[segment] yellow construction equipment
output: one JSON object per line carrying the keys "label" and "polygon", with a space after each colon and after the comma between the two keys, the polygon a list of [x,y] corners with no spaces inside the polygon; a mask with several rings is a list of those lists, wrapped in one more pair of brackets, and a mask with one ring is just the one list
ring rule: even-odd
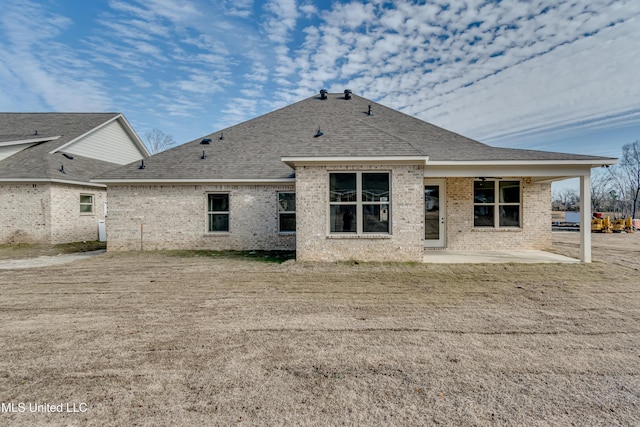
{"label": "yellow construction equipment", "polygon": [[610,217],[606,216],[607,217],[593,217],[591,225],[591,231],[593,232],[612,233],[612,226],[611,222]]}
{"label": "yellow construction equipment", "polygon": [[628,233],[634,233],[636,229],[635,228],[633,225],[633,220],[631,217],[627,217],[625,220],[625,231]]}
{"label": "yellow construction equipment", "polygon": [[626,220],[621,218],[619,219],[614,219],[612,223],[612,232],[619,233],[625,231],[625,224]]}

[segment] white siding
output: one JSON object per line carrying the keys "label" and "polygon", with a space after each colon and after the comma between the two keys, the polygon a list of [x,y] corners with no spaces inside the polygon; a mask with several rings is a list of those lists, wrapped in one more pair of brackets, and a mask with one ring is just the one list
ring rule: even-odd
{"label": "white siding", "polygon": [[31,147],[35,143],[29,143],[25,144],[20,144],[0,147],[0,161],[11,156],[24,149]]}
{"label": "white siding", "polygon": [[126,132],[120,123],[116,120],[88,135],[62,150],[68,153],[122,165],[137,161],[145,157],[143,155]]}

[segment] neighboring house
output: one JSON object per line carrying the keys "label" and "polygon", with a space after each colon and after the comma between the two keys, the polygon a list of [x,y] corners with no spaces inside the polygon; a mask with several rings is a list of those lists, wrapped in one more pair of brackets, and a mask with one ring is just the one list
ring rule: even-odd
{"label": "neighboring house", "polygon": [[[257,250],[296,249],[298,260],[326,260],[422,261],[425,249],[469,250],[545,249],[551,246],[551,181],[572,177],[581,177],[583,207],[590,206],[589,180],[591,167],[616,163],[613,158],[492,147],[451,132],[345,91],[345,95],[323,93],[145,159],[101,175],[94,181],[109,185],[108,250],[169,249],[214,249]],[[583,261],[590,261],[589,233],[582,233]]]}
{"label": "neighboring house", "polygon": [[98,239],[98,221],[105,218],[106,185],[90,182],[91,177],[125,164],[145,158],[149,154],[141,141],[122,114],[116,113],[0,113],[0,243],[60,243]]}

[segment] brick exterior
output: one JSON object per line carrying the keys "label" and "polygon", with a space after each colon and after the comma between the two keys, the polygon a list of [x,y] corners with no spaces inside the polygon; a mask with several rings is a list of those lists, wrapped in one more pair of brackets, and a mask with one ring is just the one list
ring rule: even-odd
{"label": "brick exterior", "polygon": [[[551,183],[532,183],[531,178],[522,178],[521,196],[522,200],[521,209],[521,219],[522,227],[517,229],[474,228],[473,205],[473,178],[447,178],[446,183],[446,249],[453,250],[472,250],[479,251],[519,249],[548,249],[551,245]],[[521,179],[516,177],[507,179]]]}
{"label": "brick exterior", "polygon": [[[148,250],[181,249],[226,250],[295,250],[295,235],[278,233],[277,192],[282,191],[295,191],[292,185],[113,185],[109,189],[109,201],[107,223],[108,251],[133,250]],[[207,193],[228,193],[230,206],[229,233],[208,233],[207,228]]]}
{"label": "brick exterior", "polygon": [[[296,168],[297,204],[297,259],[304,261],[327,261],[350,260],[377,261],[422,261],[423,253],[423,166],[375,166],[301,166]],[[389,171],[391,175],[391,234],[384,236],[338,236],[329,234],[329,173],[336,171]]]}
{"label": "brick exterior", "polygon": [[[97,224],[98,219],[104,219],[103,204],[106,197],[106,190],[101,188],[66,185],[54,183],[31,183],[27,184],[0,184],[0,243],[41,243],[52,244],[72,242],[98,240]],[[80,213],[80,194],[92,194],[94,198],[94,212],[89,214]]]}

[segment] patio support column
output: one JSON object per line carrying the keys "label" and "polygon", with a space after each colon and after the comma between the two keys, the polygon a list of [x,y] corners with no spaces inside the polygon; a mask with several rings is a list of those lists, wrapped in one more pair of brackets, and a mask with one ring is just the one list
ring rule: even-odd
{"label": "patio support column", "polygon": [[584,175],[580,176],[580,232],[581,236],[580,241],[580,258],[581,262],[588,263],[592,262],[591,255],[591,210],[590,175],[590,170]]}

